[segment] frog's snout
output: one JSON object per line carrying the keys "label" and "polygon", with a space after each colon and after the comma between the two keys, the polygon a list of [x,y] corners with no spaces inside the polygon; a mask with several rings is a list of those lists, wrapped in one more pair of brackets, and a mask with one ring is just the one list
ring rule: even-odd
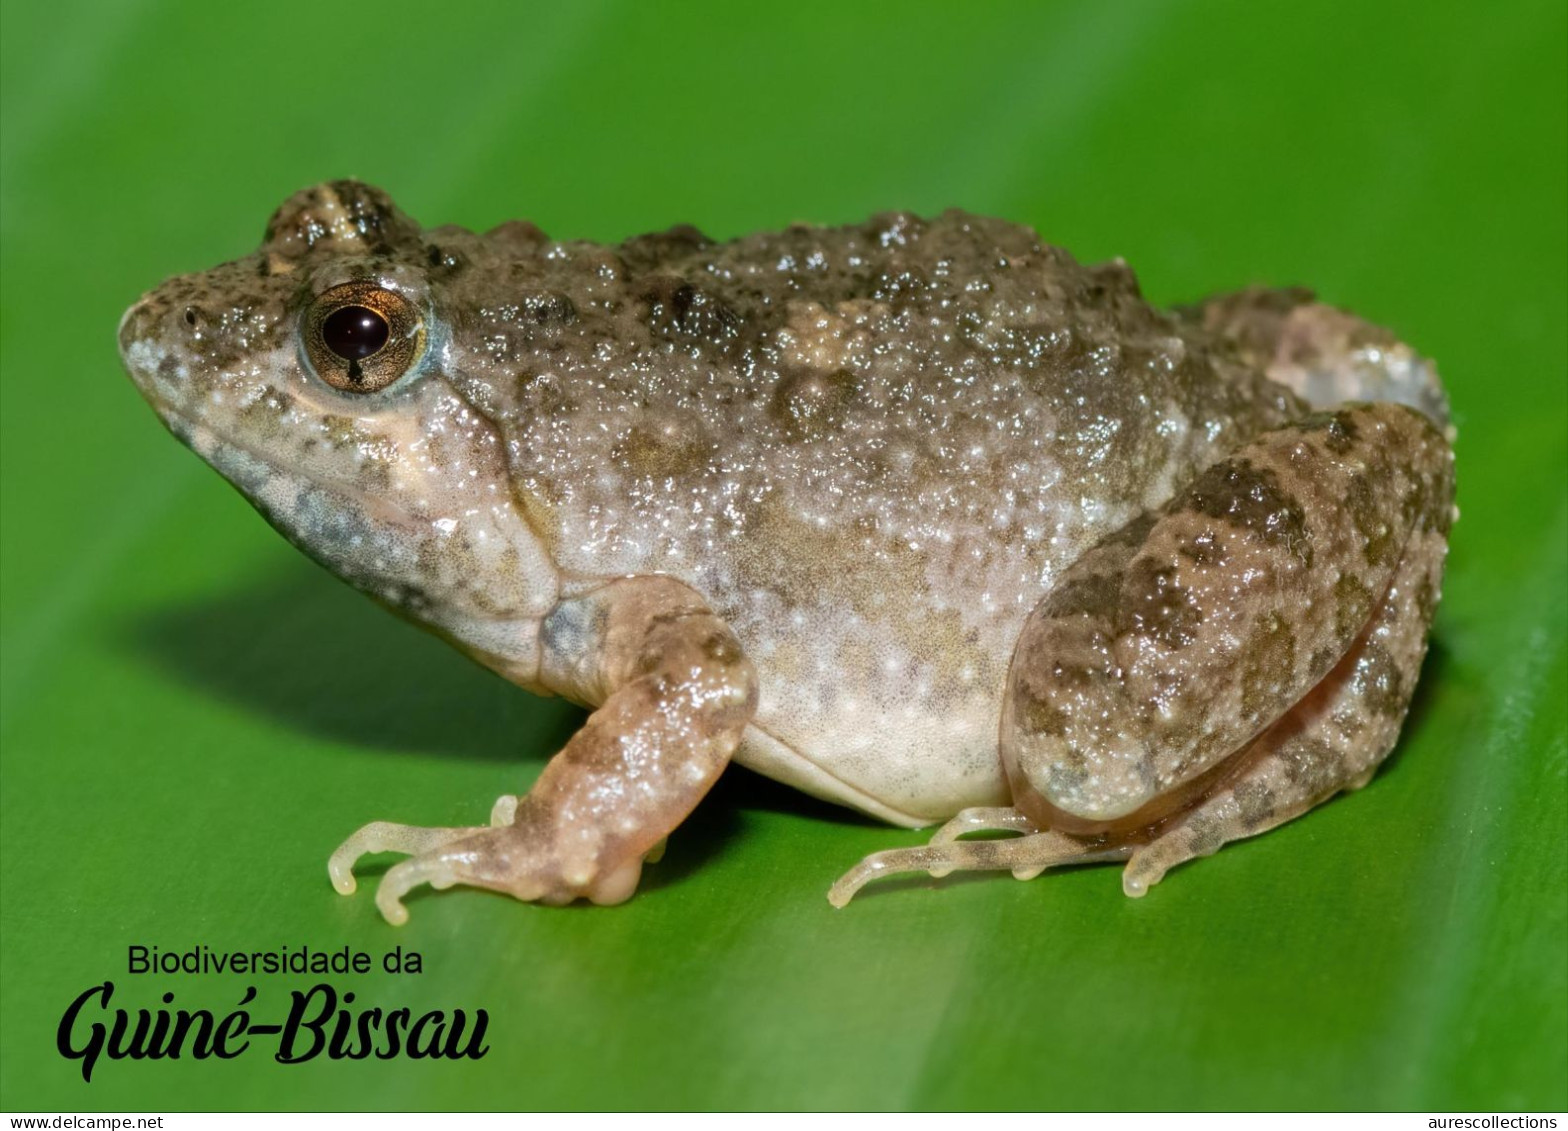
{"label": "frog's snout", "polygon": [[194,307],[172,301],[160,288],[143,295],[123,313],[117,331],[118,346],[124,367],[143,397],[166,419],[171,410],[191,411],[199,406],[191,401],[196,395],[189,380],[201,356],[203,326],[200,312]]}
{"label": "frog's snout", "polygon": [[128,308],[121,317],[117,331],[117,339],[120,356],[128,373],[145,394],[149,393],[147,368],[155,348],[159,319],[151,293],[147,293]]}
{"label": "frog's snout", "polygon": [[150,294],[145,294],[127,309],[120,319],[117,331],[117,340],[121,357],[129,363],[132,348],[136,343],[148,340],[154,319],[151,312]]}
{"label": "frog's snout", "polygon": [[169,347],[184,344],[198,328],[198,312],[195,307],[185,307],[182,311],[177,304],[171,304],[159,290],[152,290],[143,295],[125,311],[120,320],[117,333],[118,346],[122,357],[134,372],[133,360],[138,360],[151,351],[167,351]]}
{"label": "frog's snout", "polygon": [[166,325],[169,316],[165,305],[157,301],[155,292],[148,292],[122,314],[117,333],[119,352],[125,369],[145,399],[161,410],[172,402],[177,394],[175,381],[179,368],[168,346],[169,340]]}
{"label": "frog's snout", "polygon": [[[216,357],[224,343],[216,332],[220,329],[197,302],[197,296],[181,293],[183,279],[175,279],[141,296],[121,317],[117,332],[119,352],[126,370],[146,398],[158,406],[175,406],[192,395],[187,386],[190,375]],[[223,356],[222,362],[237,359]]]}

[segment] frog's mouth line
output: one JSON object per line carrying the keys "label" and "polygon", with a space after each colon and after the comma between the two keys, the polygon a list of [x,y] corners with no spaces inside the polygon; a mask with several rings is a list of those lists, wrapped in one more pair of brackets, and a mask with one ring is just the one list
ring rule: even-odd
{"label": "frog's mouth line", "polygon": [[216,429],[144,388],[145,397],[173,436],[214,469],[258,509],[269,522],[293,542],[300,544],[286,517],[296,508],[284,504],[284,495],[293,500],[304,486],[347,500],[379,525],[400,527],[412,534],[428,530],[434,521],[421,518],[342,480],[308,476],[293,470],[285,470],[281,463],[249,444],[220,434]]}

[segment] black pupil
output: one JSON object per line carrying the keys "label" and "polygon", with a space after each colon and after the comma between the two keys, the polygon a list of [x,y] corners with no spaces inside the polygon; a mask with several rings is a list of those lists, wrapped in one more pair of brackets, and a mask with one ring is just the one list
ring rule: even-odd
{"label": "black pupil", "polygon": [[379,313],[366,307],[351,305],[336,310],[322,322],[321,332],[323,341],[332,352],[347,361],[358,361],[372,356],[384,346],[389,336],[389,328],[386,321]]}

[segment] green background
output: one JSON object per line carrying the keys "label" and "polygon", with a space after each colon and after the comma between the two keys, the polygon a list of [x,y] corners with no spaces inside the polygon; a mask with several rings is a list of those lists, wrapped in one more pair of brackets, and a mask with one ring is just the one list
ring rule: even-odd
{"label": "green background", "polygon": [[[12,1110],[436,1107],[1533,1108],[1568,1106],[1568,883],[1565,879],[1565,669],[1568,452],[1565,11],[1562,1],[1434,5],[1158,3],[937,7],[618,3],[534,5],[6,2],[3,29],[3,1019],[0,1106]],[[371,817],[456,825],[482,819],[495,795],[525,786],[580,716],[512,689],[311,567],[158,426],[119,369],[112,332],[122,308],[161,278],[249,252],[270,210],[296,187],[349,174],[380,183],[425,224],[531,218],[553,235],[613,240],[687,220],[720,237],[801,220],[848,223],[880,209],[964,207],[1027,222],[1087,260],[1124,255],[1161,303],[1257,281],[1301,283],[1396,330],[1440,362],[1457,410],[1461,517],[1426,677],[1399,753],[1367,790],[1176,873],[1142,902],[1122,898],[1115,869],[1086,868],[1024,884],[1001,878],[892,883],[836,913],[823,898],[830,881],[868,850],[919,841],[734,770],[682,831],[637,898],[619,909],[538,909],[474,891],[418,896],[401,931],[328,887],[323,862],[341,836]],[[491,1051],[481,1062],[272,1062],[264,1045],[232,1061],[102,1061],[90,1087],[53,1048],[59,1014],[80,990],[111,977],[119,1004],[230,1007],[254,979],[266,1020],[306,978],[127,977],[125,946],[417,948],[424,974],[334,979],[363,1005],[488,1008]]]}

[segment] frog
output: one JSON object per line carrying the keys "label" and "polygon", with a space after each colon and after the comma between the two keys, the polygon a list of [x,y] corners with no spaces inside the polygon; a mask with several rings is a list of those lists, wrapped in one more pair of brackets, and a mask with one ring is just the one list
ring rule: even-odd
{"label": "frog", "polygon": [[1141,897],[1172,868],[1273,828],[1366,783],[1396,744],[1427,650],[1454,510],[1453,423],[1435,365],[1389,331],[1295,288],[1248,287],[1161,311],[1121,259],[1084,265],[1027,226],[952,210],[931,218],[897,210],[839,227],[801,224],[722,241],[684,225],[610,244],[549,237],[531,222],[423,228],[376,186],[340,179],[295,192],[272,215],[256,253],[155,287],[124,313],[118,343],[127,372],[168,429],[240,491],[283,536],[331,572],[528,692],[564,697],[591,712],[523,793],[500,796],[486,821],[454,828],[371,821],[330,854],[328,877],[346,895],[366,853],[397,853],[374,898],[386,920],[401,924],[415,888],[477,887],[544,904],[621,904],[730,762],[897,827],[937,827],[928,842],[871,854],[828,889],[840,908],[871,880],[902,872],[1006,871],[1023,880],[1064,865],[1118,861],[1124,894]]}

